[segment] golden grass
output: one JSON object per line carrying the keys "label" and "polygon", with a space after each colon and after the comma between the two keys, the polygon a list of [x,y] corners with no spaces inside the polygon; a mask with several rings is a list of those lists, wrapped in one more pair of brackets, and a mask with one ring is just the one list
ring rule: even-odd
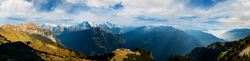
{"label": "golden grass", "polygon": [[43,43],[42,41],[38,40],[34,40],[29,36],[28,35],[26,32],[19,29],[12,29],[16,27],[8,27],[4,29],[2,28],[1,27],[0,33],[1,35],[5,37],[5,38],[3,38],[0,37],[0,42],[4,43],[8,43],[8,41],[5,41],[5,39],[6,38],[9,40],[13,42],[15,42],[20,41],[24,43],[29,42],[31,42],[28,46],[36,50],[40,50],[39,51],[50,53],[48,54],[44,53],[36,52],[38,56],[42,57],[42,59],[50,61],[58,60],[59,61],[64,61],[62,60],[71,61],[90,61],[92,60],[82,59],[73,57],[71,56],[76,56],[76,52],[68,50],[68,49],[59,48],[59,47],[49,44]]}
{"label": "golden grass", "polygon": [[[116,51],[111,52],[115,54],[115,55],[112,59],[111,57],[111,61],[115,61],[113,60],[117,61],[121,61],[125,58],[129,58],[127,56],[127,54],[135,54],[135,53],[131,51],[127,51],[120,50]],[[135,52],[139,55],[141,54],[139,52]]]}
{"label": "golden grass", "polygon": [[15,34],[11,34],[4,31],[0,30],[0,34],[9,40],[12,40],[10,41],[14,42],[19,40],[17,36]]}

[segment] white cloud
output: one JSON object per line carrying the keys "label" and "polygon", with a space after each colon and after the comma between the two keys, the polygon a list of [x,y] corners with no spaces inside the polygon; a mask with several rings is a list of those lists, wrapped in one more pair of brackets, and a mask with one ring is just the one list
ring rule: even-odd
{"label": "white cloud", "polygon": [[92,7],[100,7],[109,8],[109,6],[114,6],[116,4],[121,3],[121,0],[89,0],[85,3],[89,6]]}
{"label": "white cloud", "polygon": [[5,11],[16,12],[25,12],[29,10],[33,5],[33,4],[23,0],[5,0],[5,1],[1,3],[1,9]]}
{"label": "white cloud", "polygon": [[65,0],[68,2],[73,4],[86,2],[86,0]]}
{"label": "white cloud", "polygon": [[215,20],[221,22],[228,24],[241,24],[245,22],[243,22],[237,18],[233,17],[229,18],[222,18]]}
{"label": "white cloud", "polygon": [[117,13],[118,16],[129,17],[134,17],[129,13]]}
{"label": "white cloud", "polygon": [[0,17],[13,16],[19,16],[24,17],[30,14],[31,13],[27,12],[31,10],[29,9],[33,7],[33,4],[23,0],[4,0],[3,2],[2,0],[1,7],[0,5],[1,10],[0,14],[2,14]]}
{"label": "white cloud", "polygon": [[[175,1],[171,0],[156,0],[158,1],[152,0],[88,0],[84,2],[87,6],[94,7],[103,7],[107,9],[109,9],[110,6],[115,6],[113,5],[122,3],[121,5],[125,6],[123,7],[125,8],[121,11],[118,11],[123,13],[117,13],[117,15],[121,15],[122,14],[124,16],[126,12],[126,17],[129,14],[135,16],[148,15],[152,15],[153,17],[162,16],[163,16],[175,13],[175,12],[179,9],[174,6],[176,5],[170,5]],[[70,1],[66,0],[69,2],[74,2],[83,3],[75,0],[68,0]]]}
{"label": "white cloud", "polygon": [[236,1],[230,4],[229,5],[235,8],[234,9],[234,10],[230,12],[230,17],[228,18],[222,18],[215,20],[221,22],[222,22],[226,24],[231,25],[240,26],[242,28],[250,28],[250,25],[248,24],[250,21],[250,0],[236,0]]}
{"label": "white cloud", "polygon": [[73,4],[80,3],[84,3],[91,7],[100,7],[109,8],[111,6],[115,6],[113,5],[121,3],[121,0],[65,0],[68,2]]}
{"label": "white cloud", "polygon": [[250,0],[235,0],[237,1],[231,4],[229,4],[237,9],[244,8],[250,8]]}

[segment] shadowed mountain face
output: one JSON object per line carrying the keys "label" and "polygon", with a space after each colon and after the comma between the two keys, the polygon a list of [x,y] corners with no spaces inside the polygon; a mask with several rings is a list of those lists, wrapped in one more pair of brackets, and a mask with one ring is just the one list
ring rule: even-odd
{"label": "shadowed mountain face", "polygon": [[224,43],[218,42],[211,44],[206,47],[197,47],[195,48],[190,52],[184,55],[186,57],[191,57],[193,61],[216,61],[216,60],[221,54],[221,53],[226,51],[230,49],[236,44],[238,43],[236,42],[226,42]]}
{"label": "shadowed mountain face", "polygon": [[115,49],[120,47],[126,43],[125,39],[120,38],[113,35],[104,31],[106,29],[103,29],[99,27],[95,27],[90,29],[74,32],[69,33],[65,33],[57,36],[61,41],[61,43],[67,47],[77,51],[79,51],[88,55],[90,55],[96,53],[101,54],[115,50]]}
{"label": "shadowed mountain face", "polygon": [[217,38],[217,37],[211,34],[200,31],[196,30],[186,30],[185,32],[191,35],[193,35],[199,39],[200,40],[201,40],[203,46],[206,46],[211,44],[215,42],[225,42],[225,40]]}
{"label": "shadowed mountain face", "polygon": [[230,41],[232,41],[242,39],[245,37],[247,37],[250,33],[250,29],[234,29],[229,31],[228,31],[222,34],[221,36],[223,36],[225,40]]}
{"label": "shadowed mountain face", "polygon": [[32,48],[21,42],[14,42],[12,43],[1,44],[0,47],[0,60],[9,60],[7,59],[11,60],[10,59],[16,60],[31,61],[29,60],[34,61],[38,61],[36,60],[40,61],[43,61],[43,59],[35,53],[37,52],[44,53],[44,52],[39,51]]}
{"label": "shadowed mountain face", "polygon": [[166,55],[167,56],[171,55],[169,54],[183,55],[189,52],[195,47],[201,47],[202,45],[199,39],[198,39],[194,36],[188,34],[183,31],[179,30],[180,29],[175,29],[172,27],[167,26],[155,27],[148,27],[144,26],[146,27],[141,27],[136,29],[136,30],[129,32],[125,34],[117,35],[118,36],[126,39],[127,41],[126,47],[128,47],[131,49],[136,47],[140,47],[146,50],[148,50],[152,51],[154,57],[158,60],[163,60],[167,59]]}

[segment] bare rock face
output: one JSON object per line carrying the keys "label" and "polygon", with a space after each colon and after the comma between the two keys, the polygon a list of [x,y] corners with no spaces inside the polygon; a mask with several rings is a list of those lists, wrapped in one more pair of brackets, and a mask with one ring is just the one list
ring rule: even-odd
{"label": "bare rock face", "polygon": [[239,56],[249,55],[250,48],[248,48],[244,49],[241,53],[240,51]]}
{"label": "bare rock face", "polygon": [[4,28],[2,29],[13,27],[11,24],[8,23],[2,26]]}
{"label": "bare rock face", "polygon": [[[21,23],[18,25],[15,26],[17,27],[21,30],[27,32],[31,34],[37,34],[47,37],[47,38],[52,40],[53,42],[57,43],[55,36],[52,34],[53,33],[49,31],[44,29],[44,28],[41,27],[36,25],[37,24],[30,22],[26,22],[28,23]],[[5,25],[10,25],[11,24],[7,24]],[[9,26],[5,26],[7,27]]]}

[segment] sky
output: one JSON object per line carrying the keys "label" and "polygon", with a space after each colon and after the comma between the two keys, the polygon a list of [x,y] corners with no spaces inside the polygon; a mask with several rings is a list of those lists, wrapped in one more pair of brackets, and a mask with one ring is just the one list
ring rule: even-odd
{"label": "sky", "polygon": [[208,32],[208,33],[217,34],[233,29],[250,28],[250,24],[248,24],[250,21],[250,0],[0,0],[0,26],[1,26],[7,23],[11,24],[16,25],[22,22],[33,22],[37,24],[37,25],[41,25],[46,23],[50,23],[54,24],[59,25],[64,23],[68,25],[72,25],[81,23],[84,21],[94,22],[101,23],[108,22],[116,24],[137,26],[148,25],[159,26],[163,25],[172,26],[179,29],[189,29],[200,30]]}

